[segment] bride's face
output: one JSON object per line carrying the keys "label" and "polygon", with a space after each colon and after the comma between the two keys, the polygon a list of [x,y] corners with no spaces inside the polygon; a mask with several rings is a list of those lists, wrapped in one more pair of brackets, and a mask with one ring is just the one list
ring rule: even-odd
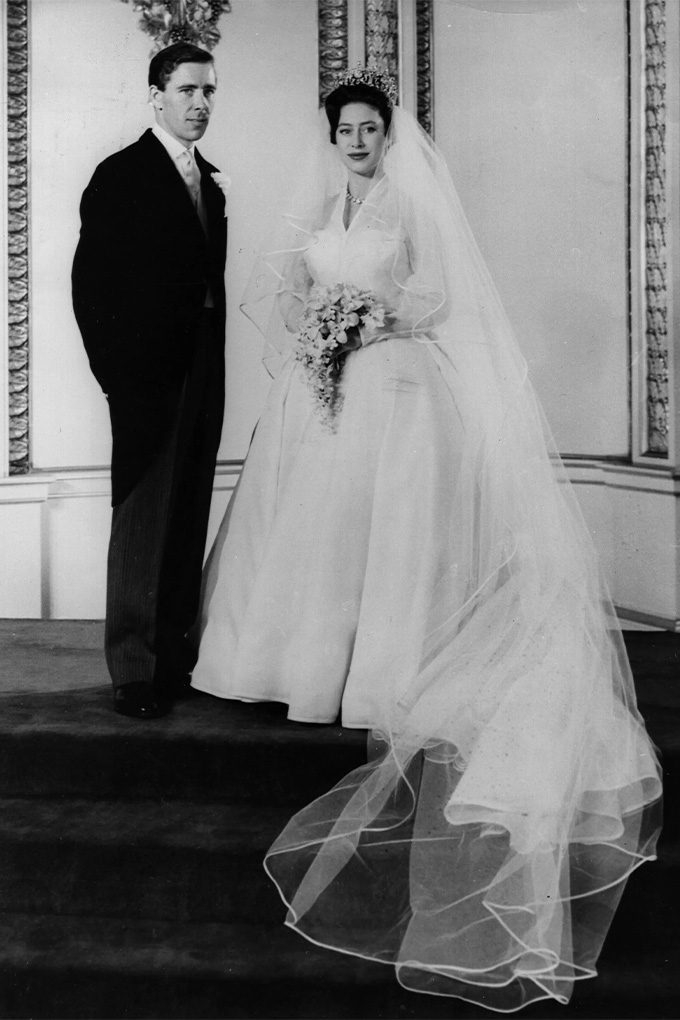
{"label": "bride's face", "polygon": [[336,143],[340,157],[349,170],[364,177],[373,177],[381,156],[385,140],[385,125],[379,112],[374,108],[363,103],[351,103],[342,108],[336,133]]}

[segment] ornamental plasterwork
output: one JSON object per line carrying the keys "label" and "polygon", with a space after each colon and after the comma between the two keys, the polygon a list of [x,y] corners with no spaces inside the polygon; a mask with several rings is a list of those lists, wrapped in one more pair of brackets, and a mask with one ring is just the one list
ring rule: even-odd
{"label": "ornamental plasterwork", "polygon": [[174,43],[181,42],[189,42],[211,51],[222,38],[217,26],[221,14],[230,12],[231,8],[230,0],[121,0],[125,3],[132,3],[133,9],[140,14],[139,27],[155,41],[151,53],[152,54]]}
{"label": "ornamental plasterwork", "polygon": [[320,0],[318,14],[319,93],[319,97],[321,104],[332,88],[333,74],[348,67],[348,21],[347,0]]}
{"label": "ornamental plasterwork", "polygon": [[7,26],[7,143],[8,244],[7,259],[8,287],[8,316],[9,468],[10,474],[23,474],[29,471],[29,265],[28,168],[28,0],[7,0],[6,8]]}
{"label": "ornamental plasterwork", "polygon": [[645,0],[645,162],[644,185],[645,259],[645,313],[647,448],[644,452],[657,456],[668,457],[669,412],[667,261],[666,152],[666,0]]}
{"label": "ornamental plasterwork", "polygon": [[417,108],[416,113],[419,124],[430,136],[434,138],[434,65],[433,42],[433,0],[416,0],[416,58]]}
{"label": "ornamental plasterwork", "polygon": [[[321,102],[332,88],[332,76],[349,65],[348,23],[348,0],[318,0],[319,95]],[[366,64],[388,71],[399,81],[399,0],[366,0],[364,10],[364,27]],[[415,0],[417,108],[417,116],[422,128],[432,135],[434,123],[433,4],[433,0]]]}
{"label": "ornamental plasterwork", "polygon": [[375,66],[391,75],[398,81],[399,77],[399,15],[398,0],[365,0],[365,49],[367,66]]}

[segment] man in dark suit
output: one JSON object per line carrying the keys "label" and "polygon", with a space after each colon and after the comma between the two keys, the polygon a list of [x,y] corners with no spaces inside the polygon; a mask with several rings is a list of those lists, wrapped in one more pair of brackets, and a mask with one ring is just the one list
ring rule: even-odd
{"label": "man in dark suit", "polygon": [[82,226],[72,274],[74,309],[94,375],[107,396],[112,428],[112,525],[108,561],[105,651],[114,687],[114,707],[120,714],[150,719],[167,713],[174,699],[187,693],[196,653],[186,636],[196,617],[214,472],[223,419],[226,227],[223,179],[193,146],[204,135],[214,103],[216,76],[210,53],[181,42],[156,54],[149,67],[150,98],[157,122],[138,141],[100,163],[81,199]]}

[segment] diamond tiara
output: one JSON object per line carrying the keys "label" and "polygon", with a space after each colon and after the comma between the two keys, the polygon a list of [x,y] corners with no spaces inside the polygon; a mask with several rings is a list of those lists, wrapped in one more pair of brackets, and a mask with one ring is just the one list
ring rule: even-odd
{"label": "diamond tiara", "polygon": [[366,68],[358,65],[352,69],[347,69],[334,75],[332,81],[334,89],[344,85],[349,86],[362,84],[371,86],[384,94],[392,107],[398,103],[398,90],[395,78],[373,66]]}

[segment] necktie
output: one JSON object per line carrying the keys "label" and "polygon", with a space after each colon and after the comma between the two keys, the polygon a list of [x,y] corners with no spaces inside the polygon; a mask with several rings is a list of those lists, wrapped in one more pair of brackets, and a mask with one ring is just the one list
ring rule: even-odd
{"label": "necktie", "polygon": [[187,148],[178,156],[179,166],[196,209],[199,203],[201,175],[194,158],[191,152]]}

